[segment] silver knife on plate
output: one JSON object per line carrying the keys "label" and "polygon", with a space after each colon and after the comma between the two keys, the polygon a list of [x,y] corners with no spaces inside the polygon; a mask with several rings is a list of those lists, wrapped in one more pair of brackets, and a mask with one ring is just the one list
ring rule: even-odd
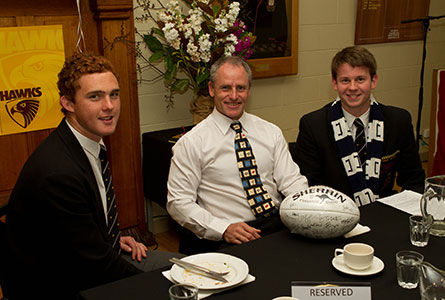
{"label": "silver knife on plate", "polygon": [[200,275],[201,274],[207,277],[223,282],[228,282],[228,280],[223,277],[224,274],[228,274],[228,272],[224,272],[222,273],[214,271],[211,270],[201,266],[191,263],[175,258],[170,258],[169,261],[185,269],[188,269],[192,271],[198,271]]}

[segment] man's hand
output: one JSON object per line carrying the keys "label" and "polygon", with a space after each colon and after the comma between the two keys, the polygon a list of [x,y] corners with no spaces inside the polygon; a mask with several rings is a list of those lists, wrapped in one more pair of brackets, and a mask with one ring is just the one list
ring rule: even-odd
{"label": "man's hand", "polygon": [[244,222],[235,223],[228,226],[223,235],[224,240],[228,243],[240,244],[260,238],[260,234],[261,230],[255,228],[248,225]]}
{"label": "man's hand", "polygon": [[133,237],[129,236],[121,236],[120,239],[120,245],[122,250],[126,252],[132,252],[132,256],[131,254],[133,260],[137,259],[140,262],[142,259],[142,257],[146,258],[147,257],[146,253],[149,249],[143,244],[135,241]]}

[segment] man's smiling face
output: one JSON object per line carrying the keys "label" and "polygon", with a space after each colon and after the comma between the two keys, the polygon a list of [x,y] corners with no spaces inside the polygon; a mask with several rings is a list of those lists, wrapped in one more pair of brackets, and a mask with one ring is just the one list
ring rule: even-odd
{"label": "man's smiling face", "polygon": [[342,107],[351,114],[358,117],[367,111],[370,105],[370,99],[371,91],[376,87],[378,78],[376,74],[372,79],[368,68],[363,66],[353,67],[345,62],[337,69],[337,78],[332,79],[333,86],[341,100]]}
{"label": "man's smiling face", "polygon": [[215,81],[213,86],[209,81],[209,93],[214,99],[216,109],[221,113],[234,120],[238,120],[243,114],[250,95],[250,88],[248,76],[243,66],[226,63],[220,66],[217,72]]}
{"label": "man's smiling face", "polygon": [[85,136],[98,142],[104,136],[110,135],[115,132],[120,113],[120,91],[117,79],[111,72],[106,72],[102,73],[96,73],[84,75],[80,77],[77,83],[80,87],[76,92],[74,101],[71,101],[64,96],[61,99],[62,104],[68,112],[67,119],[74,128]]}

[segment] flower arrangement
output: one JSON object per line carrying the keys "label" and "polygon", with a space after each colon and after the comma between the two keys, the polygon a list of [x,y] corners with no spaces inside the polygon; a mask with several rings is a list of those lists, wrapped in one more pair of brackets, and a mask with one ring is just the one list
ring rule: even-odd
{"label": "flower arrangement", "polygon": [[[136,19],[144,21],[153,20],[156,24],[148,34],[142,35],[144,41],[151,53],[148,62],[153,68],[155,62],[164,61],[164,71],[154,67],[161,74],[170,93],[166,98],[172,104],[174,92],[184,93],[189,87],[193,90],[195,98],[200,95],[208,95],[207,87],[212,63],[222,56],[237,55],[247,60],[252,53],[250,48],[255,39],[246,29],[245,23],[238,19],[240,8],[240,3],[226,0],[181,0],[182,4],[177,0],[172,0],[165,5],[158,0],[156,5],[148,0],[137,0],[138,6],[142,8],[144,13]],[[176,78],[179,71],[183,72],[187,78]],[[183,13],[184,9],[188,9],[188,14]]]}

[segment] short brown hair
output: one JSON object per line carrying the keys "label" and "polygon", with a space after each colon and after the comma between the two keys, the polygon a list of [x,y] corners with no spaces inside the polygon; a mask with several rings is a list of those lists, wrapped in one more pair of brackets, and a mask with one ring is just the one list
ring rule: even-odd
{"label": "short brown hair", "polygon": [[[58,75],[58,80],[57,84],[59,91],[59,95],[67,97],[70,101],[75,102],[75,94],[80,87],[77,80],[83,75],[97,73],[112,72],[117,77],[112,64],[109,60],[102,56],[86,53],[76,53],[66,59],[62,69],[61,70]],[[62,106],[62,112],[66,114],[65,110]]]}
{"label": "short brown hair", "polygon": [[338,52],[334,57],[331,64],[331,72],[333,79],[337,80],[337,75],[338,69],[342,64],[346,63],[353,67],[361,67],[363,66],[368,68],[370,73],[371,79],[376,75],[377,65],[376,61],[374,57],[370,51],[363,47],[357,46],[350,46],[352,47],[347,47]]}

